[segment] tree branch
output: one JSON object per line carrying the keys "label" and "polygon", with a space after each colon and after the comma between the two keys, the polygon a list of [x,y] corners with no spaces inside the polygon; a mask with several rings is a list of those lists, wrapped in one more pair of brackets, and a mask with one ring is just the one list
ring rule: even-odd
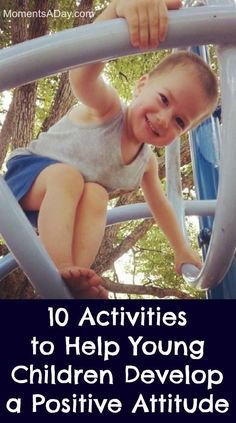
{"label": "tree branch", "polygon": [[103,286],[109,291],[116,293],[120,293],[140,295],[145,295],[154,296],[158,298],[173,297],[184,299],[188,299],[195,298],[188,294],[180,291],[178,289],[170,288],[161,288],[153,286],[136,285],[130,284],[124,284],[118,283],[111,281],[108,277],[103,277],[102,282]]}
{"label": "tree branch", "polygon": [[116,248],[113,248],[113,244],[109,238],[105,237],[103,245],[102,252],[106,251],[106,255],[104,258],[104,253],[100,254],[93,266],[93,268],[97,273],[101,274],[110,268],[111,268],[113,263],[119,258],[127,252],[128,252],[131,247],[135,245],[135,244],[140,238],[144,236],[154,223],[154,219],[146,219],[139,224]]}

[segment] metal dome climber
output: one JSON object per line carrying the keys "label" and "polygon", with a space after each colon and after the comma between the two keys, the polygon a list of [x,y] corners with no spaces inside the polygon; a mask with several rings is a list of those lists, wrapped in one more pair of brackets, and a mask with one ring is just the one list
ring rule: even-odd
{"label": "metal dome climber", "polygon": [[[236,38],[236,6],[233,0],[229,0],[221,6],[207,6],[196,8],[191,7],[169,12],[170,20],[167,39],[158,47],[163,49],[196,45],[219,44],[224,40],[224,45],[218,50],[221,67],[222,111],[224,147],[220,162],[220,175],[219,192],[217,201],[199,200],[185,202],[176,194],[179,182],[170,188],[169,194],[184,230],[184,219],[186,214],[207,215],[215,214],[212,236],[205,263],[201,272],[190,266],[183,265],[183,275],[187,282],[200,288],[207,289],[217,285],[224,277],[233,259],[236,242],[236,191],[233,185],[236,178],[235,155],[236,146],[233,135],[236,131],[236,104],[234,96],[236,88],[235,70],[236,66],[236,48],[233,44]],[[91,62],[140,53],[139,51],[130,46],[126,22],[122,19],[115,20],[71,29],[18,44],[0,51],[0,90],[6,90],[76,66]],[[0,231],[7,244],[15,256],[16,261],[10,256],[0,259],[0,277],[4,276],[19,263],[39,293],[46,298],[72,298],[59,274],[17,202],[1,176],[0,181]],[[149,217],[150,213],[146,204],[142,204],[113,209],[108,212],[107,224],[111,224],[125,220]],[[167,166],[172,173],[174,167],[168,158]],[[107,32],[112,33],[114,37],[106,37]],[[22,238],[26,242],[22,251]]]}

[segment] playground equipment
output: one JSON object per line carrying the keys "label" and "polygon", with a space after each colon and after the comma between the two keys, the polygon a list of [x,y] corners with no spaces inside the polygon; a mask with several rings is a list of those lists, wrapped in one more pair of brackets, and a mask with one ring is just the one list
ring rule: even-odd
{"label": "playground equipment", "polygon": [[[212,44],[221,45],[219,49],[219,59],[221,68],[222,118],[223,123],[222,136],[224,147],[219,159],[219,142],[215,142],[219,129],[215,118],[211,118],[192,134],[191,138],[197,190],[200,195],[199,200],[184,202],[180,196],[181,189],[179,171],[179,140],[167,148],[167,166],[168,195],[175,209],[184,232],[185,215],[199,215],[208,220],[212,234],[203,269],[199,272],[194,266],[184,265],[182,269],[185,280],[192,285],[210,291],[222,281],[233,261],[236,242],[236,192],[234,184],[236,174],[235,159],[236,147],[233,136],[236,132],[236,105],[235,99],[236,79],[234,75],[236,66],[236,49],[233,44],[236,37],[236,5],[234,0],[206,0],[203,7],[189,7],[169,12],[170,16],[168,36],[158,48],[170,48]],[[122,18],[116,20],[75,28],[15,45],[0,52],[0,90],[6,90],[70,68],[91,62],[140,53],[130,45],[126,22]],[[0,232],[13,254],[0,259],[0,279],[19,264],[27,275],[39,293],[46,298],[72,298],[55,267],[4,180],[0,176]],[[211,199],[203,199],[201,186],[208,182],[208,172],[206,179],[199,163],[198,153],[194,153],[194,143],[198,145],[201,156],[202,150],[200,139],[205,138],[203,144],[212,145],[209,155],[214,158],[211,164],[218,175],[220,169],[218,197],[216,201],[216,192],[211,195]],[[126,220],[149,217],[150,213],[146,204],[125,206],[108,211],[107,223],[111,224]],[[231,279],[229,283],[230,288],[225,296],[222,290],[218,295],[210,294],[211,298],[219,297],[236,298],[236,284]],[[22,238],[26,243],[22,252]],[[211,217],[215,213],[213,227]],[[191,5],[195,3],[190,1],[185,4]],[[202,54],[207,51],[201,47]],[[108,32],[111,36],[107,37]]]}

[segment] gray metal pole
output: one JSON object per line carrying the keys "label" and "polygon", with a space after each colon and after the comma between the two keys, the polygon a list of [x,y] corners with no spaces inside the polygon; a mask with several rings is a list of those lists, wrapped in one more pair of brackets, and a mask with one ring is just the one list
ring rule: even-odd
{"label": "gray metal pole", "polygon": [[[204,267],[199,276],[191,278],[193,284],[202,288],[211,288],[221,281],[228,270],[234,256],[236,243],[236,227],[235,223],[236,209],[236,192],[235,188],[236,172],[235,162],[236,152],[235,134],[236,132],[236,103],[235,99],[236,87],[236,76],[235,72],[236,66],[236,47],[232,46],[228,47],[220,47],[218,56],[220,61],[221,67],[222,118],[223,124],[222,138],[223,142],[220,164],[220,176],[218,197],[212,235]],[[186,279],[189,283],[189,276],[186,275]]]}
{"label": "gray metal pole", "polygon": [[0,231],[8,246],[14,253],[16,259],[38,292],[42,297],[51,299],[72,298],[57,270],[38,238],[32,227],[15,198],[9,189],[5,181],[0,176]]}
{"label": "gray metal pole", "polygon": [[175,211],[178,221],[183,233],[186,238],[185,221],[185,215],[184,202],[182,198],[182,187],[180,171],[180,141],[181,140],[177,139],[167,147],[165,151],[166,152],[165,161],[166,169],[167,191],[167,196]]}
{"label": "gray metal pole", "polygon": [[211,6],[223,6],[234,5],[236,4],[236,0],[204,0],[205,4]]}
{"label": "gray metal pole", "polygon": [[[229,48],[225,46],[225,48],[221,47],[218,52],[218,56],[221,63],[221,83],[223,116],[224,123],[223,132],[223,138],[224,142],[221,162],[220,165],[221,172],[218,198],[217,205],[217,214],[214,223],[214,228],[203,271],[199,275],[199,271],[192,265],[184,265],[182,268],[183,276],[186,281],[194,286],[205,288],[212,288],[223,279],[228,270],[233,259],[236,245],[235,232],[233,221],[235,214],[235,207],[233,203],[235,197],[233,192],[234,188],[231,181],[230,177],[235,177],[232,160],[230,160],[230,150],[233,155],[235,126],[232,121],[228,123],[229,111],[235,110],[235,95],[232,91],[235,85],[235,74],[234,76],[236,48]],[[203,0],[204,4],[212,7],[217,6],[221,7],[236,6],[236,0]],[[184,4],[189,5],[192,0],[186,0]],[[229,242],[226,241],[229,235]],[[225,41],[223,37],[222,41]]]}
{"label": "gray metal pole", "polygon": [[[110,225],[130,220],[134,220],[152,217],[150,210],[147,203],[136,203],[138,204],[127,205],[116,207],[107,211],[107,225]],[[171,200],[176,212],[177,208],[177,204],[179,207],[179,202],[181,202],[180,207],[179,221],[181,225],[184,225],[183,221],[184,216],[207,216],[215,214],[216,204],[216,200],[194,200],[188,201],[178,198],[176,207]],[[185,232],[184,226],[183,227],[182,227]]]}
{"label": "gray metal pole", "polygon": [[[110,21],[82,26],[32,40],[4,49],[0,52],[0,91],[5,90],[31,82],[42,77],[57,73],[82,64],[140,53],[139,49],[134,49],[130,44],[126,21],[122,18]],[[165,41],[158,48],[163,49],[192,45],[210,44],[228,43],[233,43],[236,38],[236,6],[206,7],[188,8],[169,12],[170,20],[168,35]]]}

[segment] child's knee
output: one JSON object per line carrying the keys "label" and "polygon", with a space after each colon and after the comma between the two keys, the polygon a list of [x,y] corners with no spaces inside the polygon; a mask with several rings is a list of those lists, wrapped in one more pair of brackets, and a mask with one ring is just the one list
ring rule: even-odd
{"label": "child's knee", "polygon": [[109,199],[107,191],[100,184],[90,182],[85,184],[84,191],[83,195],[86,202],[89,207],[96,211],[96,213],[100,213],[99,212],[103,213],[106,211],[107,207],[108,199]]}
{"label": "child's knee", "polygon": [[84,181],[83,177],[79,171],[75,168],[69,165],[61,163],[63,164],[58,164],[52,165],[48,172],[46,176],[46,182],[47,188],[51,188],[63,191],[63,190],[76,194],[80,194],[84,187]]}

